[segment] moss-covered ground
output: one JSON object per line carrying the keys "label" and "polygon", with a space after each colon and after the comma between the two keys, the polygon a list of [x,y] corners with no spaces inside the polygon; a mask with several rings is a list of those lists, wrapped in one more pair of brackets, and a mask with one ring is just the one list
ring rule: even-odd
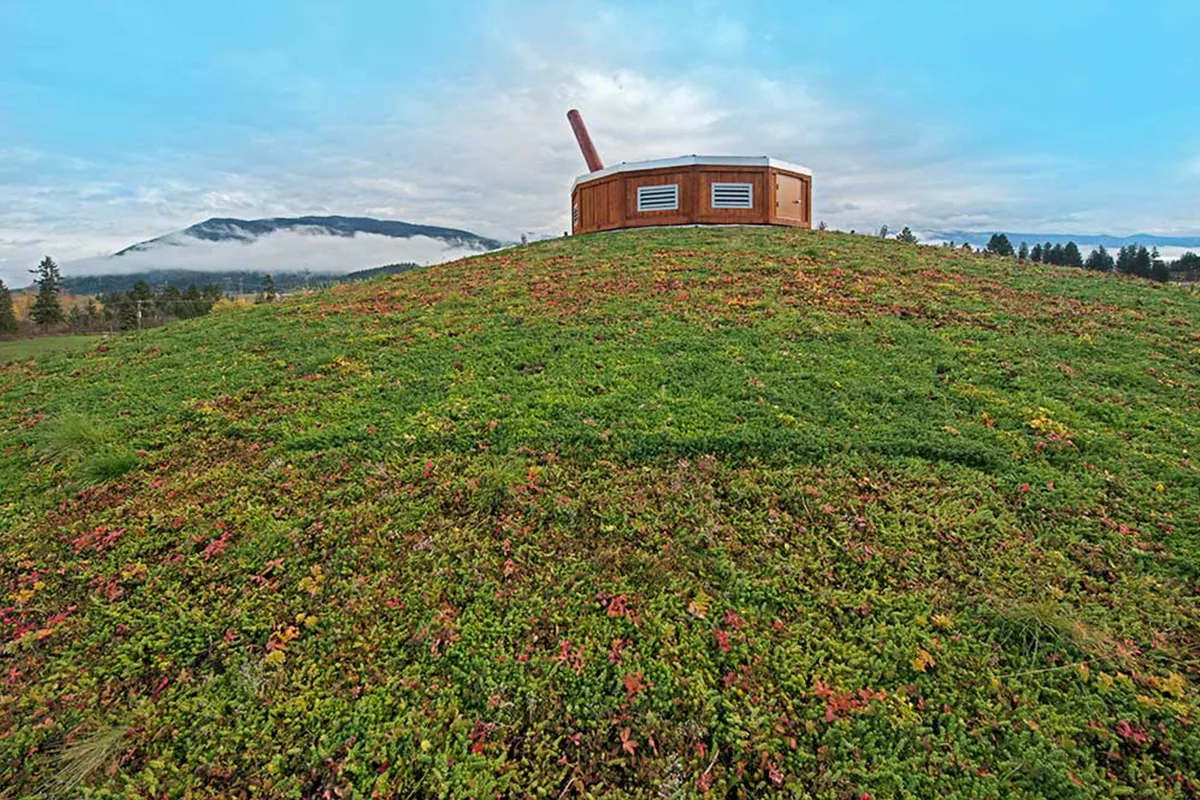
{"label": "moss-covered ground", "polygon": [[1200,296],[1177,287],[831,233],[738,228],[642,231],[558,240],[170,326],[96,346],[0,367],[0,797],[753,797],[1197,797],[1200,776]]}

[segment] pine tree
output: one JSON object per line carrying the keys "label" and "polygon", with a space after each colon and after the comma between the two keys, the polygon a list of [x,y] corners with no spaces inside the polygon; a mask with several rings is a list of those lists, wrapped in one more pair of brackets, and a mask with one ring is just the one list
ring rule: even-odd
{"label": "pine tree", "polygon": [[13,301],[10,291],[1,279],[0,281],[0,335],[16,334],[18,330],[18,325],[14,310]]}
{"label": "pine tree", "polygon": [[59,299],[59,295],[61,288],[61,276],[58,266],[51,258],[47,256],[32,273],[38,276],[36,282],[39,288],[36,299],[30,311],[30,317],[35,323],[45,326],[63,323],[64,315]]}
{"label": "pine tree", "polygon": [[1084,264],[1085,268],[1095,271],[1110,272],[1114,270],[1114,262],[1112,257],[1103,245],[1101,245],[1091,252]]}
{"label": "pine tree", "polygon": [[264,301],[268,303],[274,302],[277,297],[277,293],[275,284],[270,274],[266,274],[263,284],[263,293]]}
{"label": "pine tree", "polygon": [[1190,280],[1192,281],[1200,279],[1200,255],[1190,251],[1185,253],[1171,265],[1171,269],[1181,274],[1181,280]]}
{"label": "pine tree", "polygon": [[907,225],[897,236],[896,241],[911,244],[917,244],[919,240]]}
{"label": "pine tree", "polygon": [[89,328],[95,328],[100,322],[102,317],[101,310],[94,298],[89,297],[86,304],[85,310],[86,322]]}
{"label": "pine tree", "polygon": [[1022,241],[1018,250],[1018,259],[1022,261],[1030,260],[1030,250],[1026,242]]}
{"label": "pine tree", "polygon": [[1137,249],[1135,245],[1130,244],[1121,248],[1115,263],[1116,271],[1121,274],[1129,275],[1134,274],[1134,263],[1136,259]]}
{"label": "pine tree", "polygon": [[1151,259],[1151,279],[1162,282],[1169,282],[1169,270],[1156,246],[1154,246],[1151,251],[1150,255]]}
{"label": "pine tree", "polygon": [[158,293],[154,300],[154,305],[160,314],[179,318],[183,318],[182,309],[182,296],[178,288],[171,284],[166,284]]}
{"label": "pine tree", "polygon": [[1083,261],[1081,253],[1077,245],[1073,241],[1069,241],[1063,250],[1063,265],[1081,267],[1083,266]]}
{"label": "pine tree", "polygon": [[200,316],[206,313],[207,305],[199,290],[193,282],[183,292],[181,299],[179,316],[182,318],[190,318]]}
{"label": "pine tree", "polygon": [[1043,259],[1043,252],[1041,244],[1035,244],[1030,252],[1030,261],[1041,263]]}
{"label": "pine tree", "polygon": [[1010,241],[1004,232],[991,235],[985,251],[995,255],[1010,257],[1014,255],[1014,251]]}
{"label": "pine tree", "polygon": [[1064,247],[1061,243],[1053,245],[1048,263],[1055,265],[1061,265],[1065,263],[1065,256]]}
{"label": "pine tree", "polygon": [[1133,264],[1133,273],[1139,277],[1150,279],[1152,273],[1153,263],[1150,253],[1143,245],[1137,248]]}
{"label": "pine tree", "polygon": [[122,330],[133,330],[147,325],[150,321],[145,318],[151,310],[151,301],[153,297],[149,284],[144,280],[138,280],[133,287],[120,301],[120,323]]}

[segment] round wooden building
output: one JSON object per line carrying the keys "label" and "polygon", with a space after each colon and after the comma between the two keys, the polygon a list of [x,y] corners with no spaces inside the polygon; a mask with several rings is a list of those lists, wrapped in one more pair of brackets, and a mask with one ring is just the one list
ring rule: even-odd
{"label": "round wooden building", "polygon": [[574,180],[571,196],[572,234],[578,234],[646,226],[712,224],[769,224],[810,228],[812,223],[812,174],[809,168],[767,157],[693,156],[642,162],[626,162],[604,168],[576,111],[568,114],[591,172]]}

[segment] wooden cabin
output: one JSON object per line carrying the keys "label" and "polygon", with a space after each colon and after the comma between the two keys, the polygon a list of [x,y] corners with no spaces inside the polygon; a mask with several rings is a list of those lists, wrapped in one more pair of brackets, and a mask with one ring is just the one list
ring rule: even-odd
{"label": "wooden cabin", "polygon": [[665,160],[624,163],[576,178],[571,193],[573,234],[646,226],[707,224],[763,224],[812,227],[812,173],[805,167],[765,157],[728,157],[688,156]]}
{"label": "wooden cabin", "polygon": [[710,224],[748,224],[781,225],[812,228],[812,172],[806,167],[766,157],[692,156],[641,162],[626,162],[604,168],[577,111],[568,114],[590,172],[577,178],[572,186],[571,199],[572,234],[651,226]]}

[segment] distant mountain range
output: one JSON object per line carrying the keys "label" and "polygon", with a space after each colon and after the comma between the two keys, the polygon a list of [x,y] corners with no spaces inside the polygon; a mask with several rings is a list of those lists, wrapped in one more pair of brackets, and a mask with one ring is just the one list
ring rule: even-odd
{"label": "distant mountain range", "polygon": [[423,237],[439,240],[453,247],[461,247],[483,251],[500,248],[500,242],[464,230],[361,217],[323,216],[306,217],[245,220],[230,218],[212,218],[182,230],[132,245],[115,253],[114,258],[151,251],[157,248],[187,246],[194,240],[209,242],[231,242],[250,243],[270,234],[281,232],[295,232],[312,236],[354,237],[357,233],[404,239]]}
{"label": "distant mountain range", "polygon": [[976,246],[985,246],[994,233],[1004,232],[1015,247],[1024,240],[1031,246],[1036,243],[1065,244],[1071,240],[1081,247],[1103,247],[1115,250],[1130,244],[1148,247],[1156,247],[1189,248],[1200,249],[1200,236],[1165,236],[1149,234],[1136,234],[1124,237],[1106,235],[1072,234],[1016,233],[1001,231],[978,232],[960,231],[928,231],[923,238],[966,243]]}

